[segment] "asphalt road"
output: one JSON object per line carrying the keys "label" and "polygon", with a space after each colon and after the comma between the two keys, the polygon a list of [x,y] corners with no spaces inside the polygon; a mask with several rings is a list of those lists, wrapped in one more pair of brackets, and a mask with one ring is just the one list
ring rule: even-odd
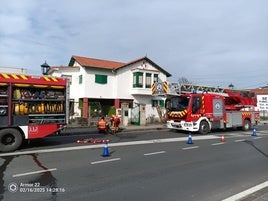
{"label": "asphalt road", "polygon": [[[95,134],[97,138],[103,137],[112,140],[108,145],[110,157],[101,156],[104,150],[103,144],[77,144],[74,140],[92,137],[92,135],[86,135],[58,137],[51,137],[41,141],[37,141],[30,145],[26,145],[20,150],[12,154],[0,154],[1,159],[0,188],[0,200],[81,200],[108,201],[112,200],[133,201],[139,200],[172,201],[176,200],[189,201],[213,201],[222,200],[264,182],[268,180],[268,132],[264,130],[259,132],[257,137],[253,137],[250,132],[244,133],[239,131],[227,132],[217,132],[213,135],[206,136],[192,135],[193,144],[187,144],[188,136],[180,133],[165,131],[155,131],[122,133],[118,136],[106,136]],[[221,135],[225,135],[225,143],[220,141]]]}

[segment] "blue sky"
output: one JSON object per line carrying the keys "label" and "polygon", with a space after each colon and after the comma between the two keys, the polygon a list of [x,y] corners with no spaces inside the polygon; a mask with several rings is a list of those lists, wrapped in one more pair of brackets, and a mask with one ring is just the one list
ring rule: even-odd
{"label": "blue sky", "polygon": [[225,87],[232,83],[238,88],[252,88],[268,85],[268,0],[262,0],[127,0],[45,0],[1,0],[0,15],[0,66],[7,67],[19,67],[26,68],[29,74],[41,74],[41,65],[46,60],[48,64],[53,66],[62,65],[68,65],[70,58],[74,55],[125,62],[131,61],[146,55],[157,64],[172,74],[170,81],[176,81],[183,76],[195,84]]}

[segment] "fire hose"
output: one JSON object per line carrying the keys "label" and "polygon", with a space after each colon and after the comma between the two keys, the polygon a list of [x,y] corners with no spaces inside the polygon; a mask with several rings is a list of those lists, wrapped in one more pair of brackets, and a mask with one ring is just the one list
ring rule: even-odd
{"label": "fire hose", "polygon": [[76,143],[82,144],[91,143],[95,144],[99,143],[110,142],[110,139],[98,139],[100,138],[96,139],[92,138],[86,138],[88,139],[77,140]]}

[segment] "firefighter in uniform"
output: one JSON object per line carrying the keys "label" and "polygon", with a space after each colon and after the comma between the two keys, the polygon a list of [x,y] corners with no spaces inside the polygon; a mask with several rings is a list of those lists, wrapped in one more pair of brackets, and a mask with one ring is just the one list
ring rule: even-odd
{"label": "firefighter in uniform", "polygon": [[112,115],[110,119],[111,123],[111,128],[113,133],[117,132],[118,131],[118,127],[120,123],[120,118],[114,115]]}
{"label": "firefighter in uniform", "polygon": [[106,122],[104,115],[98,122],[98,128],[99,132],[103,132],[107,133],[108,127],[108,125],[107,120]]}

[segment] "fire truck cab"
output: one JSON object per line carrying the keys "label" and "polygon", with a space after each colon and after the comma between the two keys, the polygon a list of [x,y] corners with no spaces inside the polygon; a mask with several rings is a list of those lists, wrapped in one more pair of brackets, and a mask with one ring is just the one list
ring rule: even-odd
{"label": "fire truck cab", "polygon": [[[237,91],[226,89],[210,89],[206,88],[201,90],[200,86],[194,85],[184,85],[183,87],[178,85],[174,88],[175,85],[173,83],[173,89],[176,93],[167,93],[173,91],[166,86],[166,102],[166,112],[167,128],[193,132],[198,132],[201,134],[208,134],[212,129],[241,128],[244,130],[250,130],[253,124],[254,124],[258,121],[259,113],[254,110],[256,103],[256,99],[255,95],[247,91]],[[162,93],[157,93],[162,95]]]}

